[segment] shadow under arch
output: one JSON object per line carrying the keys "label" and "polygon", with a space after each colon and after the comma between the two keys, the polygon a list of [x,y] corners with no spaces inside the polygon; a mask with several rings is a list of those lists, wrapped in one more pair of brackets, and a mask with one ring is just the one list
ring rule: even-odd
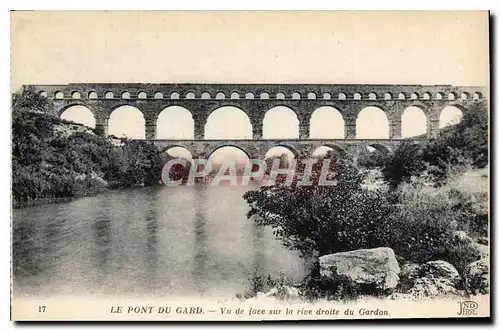
{"label": "shadow under arch", "polygon": [[343,159],[347,157],[347,151],[340,147],[340,146],[333,144],[325,144],[321,146],[315,149],[316,150],[312,152],[314,156],[314,152],[323,147],[326,147],[330,149],[328,150],[332,150],[337,157]]}
{"label": "shadow under arch", "polygon": [[364,144],[363,147],[368,148],[370,147],[383,154],[384,155],[388,155],[392,153],[392,149],[388,146],[387,146],[383,144],[371,143],[369,144]]}
{"label": "shadow under arch", "polygon": [[356,139],[388,139],[390,132],[389,128],[390,126],[389,118],[386,110],[382,107],[378,105],[373,106],[371,105],[365,105],[356,115]]}
{"label": "shadow under arch", "polygon": [[140,112],[145,119],[145,115],[141,108],[139,108],[138,104],[136,104],[133,102],[127,102],[129,101],[125,99],[124,102],[120,102],[116,104],[115,104],[110,108],[109,115],[110,116],[117,110],[120,108],[127,107],[134,108]]}
{"label": "shadow under arch", "polygon": [[383,167],[386,161],[386,159],[391,153],[391,149],[383,144],[373,143],[366,143],[368,144],[363,144],[358,147],[356,152],[355,159],[357,165],[369,169],[373,169]]}
{"label": "shadow under arch", "polygon": [[294,158],[298,158],[300,155],[300,153],[293,147],[285,143],[276,143],[278,144],[274,144],[264,153],[262,154],[265,154],[261,156],[266,157],[271,150],[277,148],[282,148],[286,149],[292,153],[294,157]]}
{"label": "shadow under arch", "polygon": [[309,117],[309,138],[318,139],[345,139],[345,122],[344,117],[341,111],[333,106],[319,106],[313,111]]}
{"label": "shadow under arch", "polygon": [[96,111],[92,106],[92,105],[87,104],[85,101],[76,99],[74,100],[73,100],[69,103],[68,104],[63,106],[57,110],[57,116],[59,117],[68,109],[75,106],[82,106],[90,110],[94,116],[95,119],[96,115]]}
{"label": "shadow under arch", "polygon": [[[181,144],[173,144],[166,147],[161,148],[160,153],[162,159],[167,159],[168,157],[173,158],[183,158],[188,160],[192,160],[193,158],[193,153],[186,147],[188,146],[184,146]],[[185,153],[179,153],[181,149]],[[174,149],[177,151],[172,151],[170,150]],[[180,155],[183,154],[185,155]]]}
{"label": "shadow under arch", "polygon": [[249,160],[251,157],[248,151],[243,147],[235,143],[228,142],[219,146],[217,146],[209,150],[206,154],[207,159],[210,159],[216,152],[221,150],[225,148],[233,148],[237,149],[241,151],[246,155]]}
{"label": "shadow under arch", "polygon": [[463,116],[466,111],[465,107],[456,103],[447,103],[439,112],[439,128],[441,129],[448,126],[457,124],[462,121]]}

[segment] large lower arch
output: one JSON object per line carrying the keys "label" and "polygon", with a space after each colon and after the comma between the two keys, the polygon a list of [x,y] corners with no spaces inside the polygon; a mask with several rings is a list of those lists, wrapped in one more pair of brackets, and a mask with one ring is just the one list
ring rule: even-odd
{"label": "large lower arch", "polygon": [[384,111],[378,107],[374,107],[370,106],[362,109],[358,115],[356,122],[356,139],[389,139],[389,122],[387,117]]}
{"label": "large lower arch", "polygon": [[461,121],[463,114],[462,110],[455,106],[447,106],[441,111],[439,119],[439,128],[443,128],[447,126],[458,124]]}
{"label": "large lower arch", "polygon": [[180,158],[185,159],[191,162],[193,161],[193,157],[191,152],[187,149],[183,147],[179,146],[169,146],[162,154],[163,159]]}
{"label": "large lower arch", "polygon": [[239,185],[242,180],[249,163],[249,157],[247,152],[239,146],[225,145],[227,146],[221,146],[212,151],[212,152],[208,158],[211,176],[208,177],[212,185]]}
{"label": "large lower arch", "polygon": [[342,159],[346,157],[346,151],[340,147],[339,146],[333,145],[327,144],[329,145],[324,145],[319,147],[315,149],[311,155],[314,157],[328,158],[332,155],[336,157],[338,159]]}
{"label": "large lower arch", "polygon": [[414,106],[410,106],[404,110],[401,119],[401,138],[407,138],[427,134],[427,118],[423,110],[418,107]]}
{"label": "large lower arch", "polygon": [[189,140],[194,139],[194,121],[191,112],[184,107],[176,106],[171,106],[162,110],[159,115],[156,122],[157,129],[156,132],[156,138],[163,139]]}
{"label": "large lower arch", "polygon": [[385,164],[385,160],[387,156],[392,152],[387,146],[380,144],[370,144],[368,145],[363,145],[359,146],[357,156],[357,164],[364,167],[369,168],[377,168],[381,167]]}
{"label": "large lower arch", "polygon": [[391,153],[392,152],[391,148],[383,144],[372,143],[365,146],[367,148],[373,150],[375,150],[383,154],[383,155],[387,155]]}
{"label": "large lower arch", "polygon": [[145,121],[144,117],[142,113],[138,108],[131,106],[125,105],[127,106],[121,106],[115,109],[111,114],[109,119],[108,134],[118,137],[123,137],[133,139],[145,139]]}
{"label": "large lower arch", "polygon": [[344,139],[344,120],[342,114],[338,110],[333,107],[327,106],[322,107],[318,108],[312,113],[310,123],[310,133],[309,137],[319,139]]}
{"label": "large lower arch", "polygon": [[213,111],[208,117],[207,122],[205,125],[205,139],[252,139],[252,124],[247,114],[242,110],[233,106],[224,106]]}
{"label": "large lower arch", "polygon": [[[177,181],[181,180],[183,182],[187,181],[191,168],[193,164],[193,159],[192,155],[186,148],[179,146],[171,146],[164,150],[160,155],[162,162],[164,166],[162,170],[162,174],[161,178],[163,183],[167,183],[167,181]],[[167,165],[170,161],[170,163],[167,167]]]}
{"label": "large lower arch", "polygon": [[212,165],[219,165],[225,163],[229,163],[234,162],[234,164],[247,164],[250,157],[247,151],[241,147],[232,144],[225,145],[219,146],[214,149],[207,155],[209,160],[211,161]]}
{"label": "large lower arch", "polygon": [[265,173],[270,174],[273,169],[290,169],[290,167],[293,167],[293,161],[298,158],[298,154],[291,148],[283,146],[274,146],[267,151],[264,157],[265,167]]}
{"label": "large lower arch", "polygon": [[95,128],[96,122],[94,115],[90,109],[84,106],[80,105],[75,105],[69,107],[62,111],[60,118],[66,120],[85,125],[91,128]]}
{"label": "large lower arch", "polygon": [[287,107],[283,106],[279,106],[271,108],[267,111],[264,117],[263,124],[263,139],[295,139],[299,138],[299,121],[295,112],[291,109]]}
{"label": "large lower arch", "polygon": [[294,159],[298,157],[299,153],[293,148],[288,146],[282,145],[277,145],[272,147],[265,153],[264,158],[266,159],[270,159],[278,157],[282,155],[286,155],[290,159]]}

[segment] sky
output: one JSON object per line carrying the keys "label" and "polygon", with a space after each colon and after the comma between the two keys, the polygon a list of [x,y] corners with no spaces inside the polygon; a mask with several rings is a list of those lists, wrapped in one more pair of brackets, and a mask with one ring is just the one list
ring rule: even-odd
{"label": "sky", "polygon": [[[15,91],[23,84],[66,84],[72,82],[221,83],[314,83],[351,84],[439,84],[487,86],[489,78],[488,57],[488,12],[203,12],[45,12],[11,12],[12,60],[11,90]],[[211,117],[206,129],[206,137],[249,137],[248,119],[236,110],[221,109]],[[298,132],[295,115],[287,109],[274,109],[265,114],[264,137],[292,137]],[[192,135],[189,114],[180,109],[174,109],[162,114],[158,131],[161,137],[182,137]],[[311,123],[311,137],[341,137],[343,130],[340,118],[332,108],[317,110]],[[119,109],[110,120],[110,134],[142,135],[141,116],[134,109]],[[360,119],[358,131],[367,137],[382,137],[387,134],[386,120],[375,108]],[[425,120],[417,109],[409,109],[403,117],[403,135],[420,134],[426,127]],[[63,115],[73,120],[93,124],[85,110],[73,110]],[[456,109],[443,112],[442,125],[458,119]]]}

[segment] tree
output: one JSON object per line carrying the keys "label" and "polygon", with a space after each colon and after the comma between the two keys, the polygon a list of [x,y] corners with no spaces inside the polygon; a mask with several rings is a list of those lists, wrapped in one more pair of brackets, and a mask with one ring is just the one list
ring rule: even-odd
{"label": "tree", "polygon": [[263,186],[256,190],[246,192],[244,197],[251,207],[246,217],[254,219],[258,225],[271,227],[276,237],[280,239],[286,247],[300,251],[304,255],[317,254],[321,255],[356,249],[375,247],[384,243],[389,224],[387,216],[391,214],[392,205],[385,194],[375,191],[368,191],[361,188],[363,177],[354,166],[343,162],[337,162],[332,167],[330,172],[335,177],[336,185],[328,186],[313,185],[305,186],[294,185],[288,186],[279,182],[273,186]]}
{"label": "tree", "polygon": [[464,113],[462,120],[458,125],[454,136],[455,138],[462,137],[461,141],[464,145],[463,148],[467,150],[474,166],[481,167],[488,165],[488,159],[489,151],[488,147],[489,127],[488,106],[485,102],[476,103]]}
{"label": "tree", "polygon": [[24,110],[35,111],[46,112],[48,108],[48,103],[47,98],[42,96],[36,92],[32,86],[24,86],[21,91],[13,94],[12,99],[12,111],[16,112]]}
{"label": "tree", "polygon": [[34,200],[73,197],[95,193],[108,181],[108,186],[114,187],[158,184],[161,178],[162,163],[158,150],[153,144],[143,141],[127,141],[121,146],[115,146],[107,139],[88,132],[74,132],[70,135],[60,134],[53,127],[67,125],[68,122],[46,113],[47,107],[47,100],[29,88],[25,88],[12,96],[12,189],[14,201],[20,203]]}
{"label": "tree", "polygon": [[392,156],[387,159],[382,170],[385,178],[395,187],[401,182],[426,171],[434,178],[435,183],[439,185],[445,182],[449,175],[454,173],[461,168],[465,169],[469,166],[484,167],[488,165],[489,150],[488,146],[489,130],[489,121],[486,102],[478,102],[465,111],[461,122],[451,127],[443,128],[436,138],[424,143],[420,144],[418,148],[405,144],[401,145]]}
{"label": "tree", "polygon": [[392,155],[387,158],[381,172],[392,188],[398,186],[400,182],[409,180],[413,176],[418,175],[427,168],[427,163],[423,160],[422,155],[421,147],[409,142],[404,142],[396,149]]}

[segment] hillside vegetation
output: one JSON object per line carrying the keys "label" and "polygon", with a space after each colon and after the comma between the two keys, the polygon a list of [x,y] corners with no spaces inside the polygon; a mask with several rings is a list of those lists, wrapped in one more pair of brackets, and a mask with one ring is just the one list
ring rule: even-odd
{"label": "hillside vegetation", "polygon": [[[361,164],[353,164],[348,160],[332,160],[334,164],[330,171],[338,183],[333,186],[288,186],[278,182],[276,186],[263,187],[247,192],[244,197],[251,208],[247,217],[259,225],[271,227],[276,237],[287,247],[300,252],[306,260],[344,252],[385,247],[393,250],[402,266],[416,264],[420,266],[434,261],[438,264],[449,263],[462,277],[466,277],[472,263],[487,263],[482,260],[488,249],[489,217],[488,134],[488,116],[486,103],[477,103],[463,115],[462,122],[442,132],[437,138],[418,145],[402,144],[391,156],[376,161],[381,165],[383,185],[367,186],[363,184],[367,173]],[[306,296],[332,296],[336,298],[345,298],[344,280],[330,279],[327,286],[319,275],[319,265],[310,269],[310,276],[299,286]],[[251,282],[251,289],[260,288],[256,283],[261,284],[266,275],[256,275]],[[467,291],[488,291],[487,286],[482,283],[476,287],[469,287]],[[358,288],[349,294],[367,294]],[[266,284],[284,283],[281,281],[267,280]]]}
{"label": "hillside vegetation", "polygon": [[124,140],[118,146],[108,139],[95,135],[91,129],[46,114],[46,100],[27,88],[20,93],[14,95],[12,107],[12,193],[14,206],[40,202],[48,202],[96,193],[106,188],[126,187],[157,184],[161,176],[162,162],[159,151],[154,145],[141,141],[130,141]]}

